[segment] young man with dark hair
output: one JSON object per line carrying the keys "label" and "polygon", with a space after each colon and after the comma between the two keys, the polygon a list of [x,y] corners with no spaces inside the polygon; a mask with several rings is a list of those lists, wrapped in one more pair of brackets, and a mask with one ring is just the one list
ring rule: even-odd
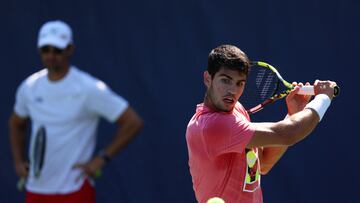
{"label": "young man with dark hair", "polygon": [[246,54],[236,47],[231,45],[221,45],[210,52],[208,60],[208,68],[204,73],[204,82],[207,88],[203,104],[197,105],[196,112],[189,122],[186,133],[186,137],[189,156],[189,165],[193,183],[193,187],[198,202],[203,203],[213,197],[220,197],[227,203],[259,203],[263,202],[260,184],[260,175],[268,172],[285,152],[287,148],[305,138],[316,126],[323,116],[331,101],[336,83],[331,81],[315,81],[314,85],[316,97],[309,103],[310,96],[296,95],[303,83],[292,83],[296,86],[286,99],[288,114],[284,120],[277,122],[252,123],[247,112],[238,101],[242,94],[245,87],[250,62]]}

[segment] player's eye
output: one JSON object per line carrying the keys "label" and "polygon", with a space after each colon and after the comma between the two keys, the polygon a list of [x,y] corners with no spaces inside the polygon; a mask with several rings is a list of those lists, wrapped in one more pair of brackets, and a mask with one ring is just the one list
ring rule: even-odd
{"label": "player's eye", "polygon": [[231,80],[227,78],[223,78],[221,79],[222,83],[227,84],[231,84]]}
{"label": "player's eye", "polygon": [[48,46],[44,46],[40,48],[40,52],[43,54],[46,54],[51,52],[55,54],[62,54],[64,50],[65,49],[61,49],[54,47]]}
{"label": "player's eye", "polygon": [[240,81],[242,82],[238,82],[237,85],[238,87],[242,87],[246,85],[244,84],[247,82],[243,81]]}

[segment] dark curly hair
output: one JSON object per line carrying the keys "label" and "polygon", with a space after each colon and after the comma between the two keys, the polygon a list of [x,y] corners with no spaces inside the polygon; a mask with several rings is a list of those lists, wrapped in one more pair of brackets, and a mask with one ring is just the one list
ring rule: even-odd
{"label": "dark curly hair", "polygon": [[246,55],[245,53],[235,46],[231,45],[220,45],[212,50],[209,55],[208,58],[208,65],[207,70],[212,77],[221,69],[219,68],[227,68],[233,70],[237,70],[241,73],[247,75],[249,71],[250,67],[250,61]]}

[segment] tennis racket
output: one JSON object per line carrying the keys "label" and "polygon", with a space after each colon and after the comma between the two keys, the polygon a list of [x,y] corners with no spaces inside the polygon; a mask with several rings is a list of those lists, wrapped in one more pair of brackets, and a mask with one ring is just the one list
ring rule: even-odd
{"label": "tennis racket", "polygon": [[[273,66],[267,63],[259,61],[252,61],[251,64],[251,68],[249,74],[247,78],[246,87],[243,94],[240,98],[241,102],[249,114],[255,113],[263,109],[265,106],[285,97],[289,94],[294,87],[291,83],[287,82]],[[306,95],[314,95],[314,86],[302,86],[297,94]],[[340,89],[337,85],[334,89],[334,96],[338,96]]]}
{"label": "tennis racket", "polygon": [[42,166],[43,168],[46,146],[46,131],[44,127],[40,127],[37,132],[34,145],[32,158],[33,162],[32,164],[34,175],[35,178],[39,178],[41,174]]}
{"label": "tennis racket", "polygon": [[[30,165],[35,178],[39,178],[41,174],[42,166],[43,168],[45,154],[46,146],[46,131],[44,127],[40,127],[35,135],[36,136],[31,154]],[[26,178],[22,177],[17,183],[17,188],[19,191],[23,191],[26,183]]]}

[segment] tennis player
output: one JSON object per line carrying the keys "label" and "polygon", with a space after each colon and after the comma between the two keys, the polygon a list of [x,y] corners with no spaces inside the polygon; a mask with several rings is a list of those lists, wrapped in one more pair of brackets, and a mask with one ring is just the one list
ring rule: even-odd
{"label": "tennis player", "polygon": [[[70,64],[70,58],[74,50],[72,31],[69,25],[61,21],[51,21],[44,24],[40,29],[37,44],[42,62],[45,68],[33,74],[23,81],[17,90],[14,111],[9,120],[11,145],[16,173],[19,177],[27,178],[26,191],[26,203],[52,203],[56,202],[77,203],[90,203],[95,202],[95,192],[93,182],[90,178],[95,176],[112,157],[122,150],[142,127],[142,120],[125,99],[114,92],[103,82],[87,73]],[[111,143],[105,148],[94,155],[96,140],[96,131],[100,117],[119,125],[118,130]],[[34,135],[40,128],[45,135],[43,160],[39,161],[38,157],[34,156],[37,147],[34,140]],[[31,120],[30,157],[30,166],[24,153],[26,131]],[[34,173],[35,163],[42,163],[40,172]]]}
{"label": "tennis player", "polygon": [[189,122],[187,128],[186,135],[189,157],[189,166],[197,202],[204,203],[212,197],[220,197],[227,203],[259,203],[263,202],[260,180],[261,175],[268,173],[285,152],[287,147],[295,144],[309,135],[323,117],[333,97],[335,82],[315,80],[314,86],[316,95],[310,103],[310,97],[296,94],[302,84],[293,83],[298,86],[288,95],[286,99],[288,114],[285,119],[278,122],[252,123],[245,109],[238,101],[244,90],[250,62],[246,54],[236,47],[231,45],[221,45],[210,52],[208,59],[208,66],[204,74],[204,82],[207,88],[203,103],[197,105],[196,112]]}

